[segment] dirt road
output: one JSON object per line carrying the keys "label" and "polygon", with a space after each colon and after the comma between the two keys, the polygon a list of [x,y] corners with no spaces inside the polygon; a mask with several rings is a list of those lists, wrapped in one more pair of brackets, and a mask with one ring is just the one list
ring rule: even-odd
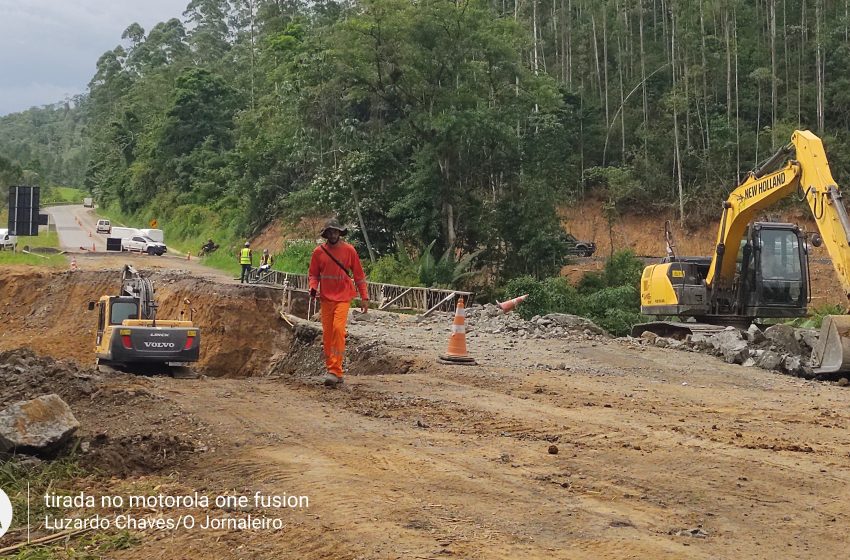
{"label": "dirt road", "polygon": [[[309,495],[310,508],[281,513],[287,524],[281,531],[146,532],[138,546],[109,555],[116,558],[724,558],[838,558],[846,556],[850,470],[850,392],[845,388],[727,364],[708,356],[577,335],[571,340],[520,340],[472,332],[467,343],[481,365],[474,367],[443,366],[434,359],[445,347],[449,326],[420,325],[408,317],[389,316],[351,326],[351,374],[343,390],[327,390],[314,384],[321,357],[317,341],[294,340],[270,314],[260,291],[205,285],[203,292],[215,291],[214,308],[203,317],[217,349],[234,342],[248,368],[224,361],[207,373],[255,377],[184,380],[157,378],[143,380],[152,403],[163,402],[209,430],[214,446],[188,459],[175,471],[120,484],[172,484],[184,489]],[[55,332],[31,314],[15,328]],[[0,276],[0,289],[33,278]],[[20,314],[43,308],[42,300],[30,300]],[[0,350],[22,339],[0,338]],[[175,293],[188,285],[174,282]]]}

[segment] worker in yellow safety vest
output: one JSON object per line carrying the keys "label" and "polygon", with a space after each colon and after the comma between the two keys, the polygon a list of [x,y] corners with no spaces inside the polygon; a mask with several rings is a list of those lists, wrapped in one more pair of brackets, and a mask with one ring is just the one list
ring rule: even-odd
{"label": "worker in yellow safety vest", "polygon": [[273,258],[268,249],[264,249],[260,259],[260,264],[259,271],[262,272],[270,269],[273,264]]}
{"label": "worker in yellow safety vest", "polygon": [[252,265],[252,259],[253,255],[250,247],[250,243],[246,241],[243,248],[240,250],[239,257],[239,262],[242,267],[241,278],[240,283],[248,282]]}

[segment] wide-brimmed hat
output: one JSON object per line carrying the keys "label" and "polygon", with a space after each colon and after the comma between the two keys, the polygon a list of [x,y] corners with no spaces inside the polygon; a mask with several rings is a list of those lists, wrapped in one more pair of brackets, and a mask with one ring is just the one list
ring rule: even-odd
{"label": "wide-brimmed hat", "polygon": [[326,238],[326,234],[327,230],[332,229],[339,231],[341,236],[345,236],[348,234],[348,230],[342,227],[336,219],[330,219],[325,225],[321,231],[321,237]]}

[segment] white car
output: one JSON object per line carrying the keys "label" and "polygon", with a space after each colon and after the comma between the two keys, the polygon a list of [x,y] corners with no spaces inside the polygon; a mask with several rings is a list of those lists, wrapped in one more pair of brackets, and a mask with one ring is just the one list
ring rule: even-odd
{"label": "white car", "polygon": [[122,239],[122,250],[127,251],[135,251],[148,253],[148,254],[161,256],[167,252],[167,247],[163,244],[155,241],[148,237],[138,235]]}
{"label": "white car", "polygon": [[15,251],[18,240],[16,235],[10,235],[8,229],[0,229],[0,250],[8,249]]}
{"label": "white car", "polygon": [[96,233],[104,233],[108,234],[111,233],[111,224],[110,220],[106,219],[99,219],[96,225]]}

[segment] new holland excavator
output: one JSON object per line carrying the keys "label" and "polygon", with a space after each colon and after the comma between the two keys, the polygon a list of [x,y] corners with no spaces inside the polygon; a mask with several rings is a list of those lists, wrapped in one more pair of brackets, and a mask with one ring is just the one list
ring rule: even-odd
{"label": "new holland excavator", "polygon": [[[804,232],[795,224],[753,221],[757,214],[798,190],[811,210],[819,231],[810,238],[813,246],[825,245],[846,296],[850,299],[850,221],[842,202],[842,196],[831,174],[821,139],[807,130],[794,131],[790,142],[756,169],[724,201],[714,255],[710,257],[678,257],[670,254],[663,263],[646,267],[641,276],[641,314],[653,316],[673,316],[697,322],[659,322],[636,325],[632,334],[636,336],[647,330],[664,335],[711,331],[711,326],[730,325],[745,328],[756,319],[801,317],[806,315],[811,292],[808,265],[808,246]],[[850,370],[850,315],[834,315],[825,317],[818,342],[812,353],[811,364],[815,373],[824,374]]]}
{"label": "new holland excavator", "polygon": [[182,320],[187,310],[181,310],[181,320],[160,320],[156,318],[157,305],[154,299],[154,288],[150,279],[142,277],[131,265],[125,265],[122,275],[122,288],[119,296],[102,296],[99,301],[89,303],[89,310],[98,309],[95,355],[97,367],[103,371],[115,369],[137,373],[166,373],[182,377],[191,375],[185,364],[199,360],[200,342],[200,329],[193,324],[190,310],[189,320]]}

